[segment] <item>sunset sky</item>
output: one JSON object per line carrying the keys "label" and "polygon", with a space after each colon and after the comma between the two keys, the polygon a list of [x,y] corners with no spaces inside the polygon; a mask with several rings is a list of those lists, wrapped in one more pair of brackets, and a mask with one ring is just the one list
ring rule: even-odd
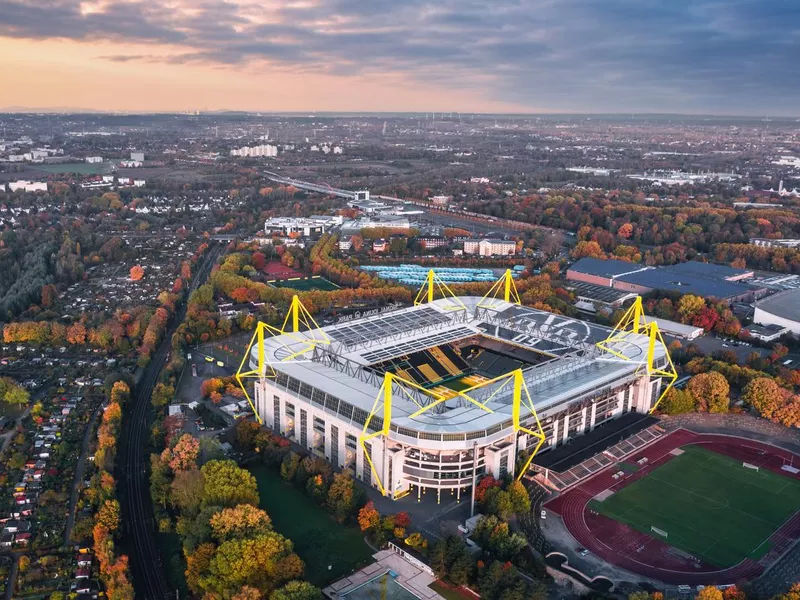
{"label": "sunset sky", "polygon": [[477,112],[664,112],[772,115],[800,115],[800,1],[792,0],[447,0],[433,2],[414,0],[207,0],[129,1],[107,0],[0,0],[0,108],[68,108],[131,111],[240,110],[263,111],[444,111]]}

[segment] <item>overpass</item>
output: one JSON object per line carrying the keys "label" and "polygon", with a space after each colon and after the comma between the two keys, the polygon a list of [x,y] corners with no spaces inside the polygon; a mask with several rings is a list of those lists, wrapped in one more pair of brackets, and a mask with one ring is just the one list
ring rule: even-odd
{"label": "overpass", "polygon": [[[267,171],[264,172],[266,177],[275,182],[285,185],[291,185],[299,189],[332,195],[350,200],[365,199],[369,198],[368,193],[364,192],[355,192],[347,190],[335,188],[327,184],[318,184],[281,176],[281,175]],[[366,197],[359,197],[360,194],[365,194]]]}

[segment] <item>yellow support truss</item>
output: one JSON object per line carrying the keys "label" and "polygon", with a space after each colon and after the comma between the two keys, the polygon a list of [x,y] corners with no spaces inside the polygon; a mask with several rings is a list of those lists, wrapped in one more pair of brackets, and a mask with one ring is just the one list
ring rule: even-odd
{"label": "yellow support truss", "polygon": [[426,303],[430,303],[439,297],[448,299],[448,303],[443,303],[441,306],[446,310],[453,311],[466,310],[466,306],[458,297],[438,276],[432,268],[426,276],[426,280],[418,291],[414,301],[415,306]]}
{"label": "yellow support truss", "polygon": [[[489,413],[495,413],[487,404],[500,392],[509,385],[513,387],[512,400],[512,419],[515,437],[520,431],[538,439],[538,443],[518,475],[517,479],[521,478],[546,439],[544,432],[525,382],[521,368],[500,376],[483,382],[450,396],[444,396],[423,388],[415,383],[388,372],[384,374],[384,380],[366,420],[359,441],[362,451],[381,492],[385,497],[389,493],[366,447],[366,443],[375,438],[381,437],[385,439],[389,436],[391,423],[393,393],[395,389],[405,393],[419,409],[408,417],[415,418],[431,410],[441,403],[454,398],[461,398]],[[481,402],[470,396],[470,392],[496,383],[500,383],[490,396]],[[422,406],[405,387],[421,391],[433,397],[433,402]],[[372,432],[368,431],[373,417],[380,413],[383,422],[382,429]],[[521,424],[531,414],[535,421],[535,429],[527,428]]]}
{"label": "yellow support truss", "polygon": [[515,284],[511,270],[507,269],[502,277],[496,281],[493,285],[478,303],[476,307],[483,308],[495,308],[500,300],[517,304],[521,304],[521,300]]}
{"label": "yellow support truss", "polygon": [[[628,361],[641,363],[647,375],[667,379],[668,383],[651,408],[649,412],[654,412],[662,400],[673,386],[678,377],[678,373],[670,356],[669,350],[655,321],[648,321],[644,313],[641,297],[637,297],[635,301],[623,316],[606,339],[595,344],[599,349],[610,354],[619,359]],[[630,337],[646,335],[648,340],[646,359],[640,360],[627,356],[619,347],[634,343]],[[660,345],[667,361],[665,367],[657,367],[655,363],[656,347]]]}
{"label": "yellow support truss", "polygon": [[[266,337],[286,336],[294,345],[284,344],[288,355],[280,359],[282,363],[296,359],[321,344],[330,344],[331,340],[322,330],[301,302],[298,296],[294,295],[280,330],[263,322],[258,322],[235,376],[237,382],[243,391],[248,402],[259,424],[264,424],[248,392],[244,379],[252,379],[273,378],[277,375],[271,365],[266,361],[264,344]],[[247,369],[253,346],[257,347],[257,365],[255,369]],[[305,331],[307,335],[299,335]]]}

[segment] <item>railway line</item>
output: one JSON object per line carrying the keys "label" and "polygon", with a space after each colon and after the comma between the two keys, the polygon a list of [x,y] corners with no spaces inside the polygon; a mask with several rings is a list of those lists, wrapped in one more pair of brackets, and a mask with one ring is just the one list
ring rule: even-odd
{"label": "railway line", "polygon": [[[185,317],[186,307],[185,301],[170,323],[159,346],[145,370],[141,380],[135,387],[123,434],[120,460],[117,467],[123,466],[119,477],[121,492],[120,496],[127,552],[129,556],[136,597],[145,600],[161,600],[177,596],[176,592],[170,589],[165,575],[163,560],[158,547],[156,526],[150,494],[147,467],[148,458],[147,453],[151,404],[150,399],[161,372],[168,360],[172,335]],[[222,250],[222,245],[213,245],[203,259],[186,293],[186,298],[206,281],[217,258]]]}

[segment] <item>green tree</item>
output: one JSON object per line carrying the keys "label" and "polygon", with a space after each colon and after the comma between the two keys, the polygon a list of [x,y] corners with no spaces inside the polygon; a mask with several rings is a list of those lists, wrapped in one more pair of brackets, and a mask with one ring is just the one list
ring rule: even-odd
{"label": "green tree", "polygon": [[323,596],[320,589],[305,581],[291,581],[282,587],[274,591],[270,597],[270,600],[321,600]]}
{"label": "green tree", "polygon": [[284,458],[281,464],[280,472],[283,479],[287,481],[291,481],[294,479],[301,461],[301,457],[295,452],[289,452]]}
{"label": "green tree", "polygon": [[513,512],[517,514],[522,514],[530,512],[531,508],[531,503],[528,491],[524,485],[519,480],[513,480],[506,488],[513,507]]}
{"label": "green tree", "polygon": [[200,586],[208,592],[228,598],[244,586],[250,586],[259,590],[264,594],[268,594],[284,583],[303,575],[303,562],[293,552],[292,542],[275,532],[271,532],[251,539],[233,539],[220,544],[209,564],[208,572],[200,577]]}
{"label": "green tree", "polygon": [[346,472],[342,472],[335,475],[328,492],[327,504],[331,511],[339,522],[343,522],[357,510],[360,499],[360,490],[356,489],[351,475]]}
{"label": "green tree", "polygon": [[204,481],[202,505],[207,506],[231,507],[241,504],[247,504],[258,505],[259,500],[256,481],[252,474],[238,466],[233,460],[217,460],[206,463],[201,469]]}
{"label": "green tree", "polygon": [[688,390],[683,390],[672,387],[661,402],[658,407],[660,411],[668,415],[676,415],[691,412],[695,410],[696,403],[694,398]]}

